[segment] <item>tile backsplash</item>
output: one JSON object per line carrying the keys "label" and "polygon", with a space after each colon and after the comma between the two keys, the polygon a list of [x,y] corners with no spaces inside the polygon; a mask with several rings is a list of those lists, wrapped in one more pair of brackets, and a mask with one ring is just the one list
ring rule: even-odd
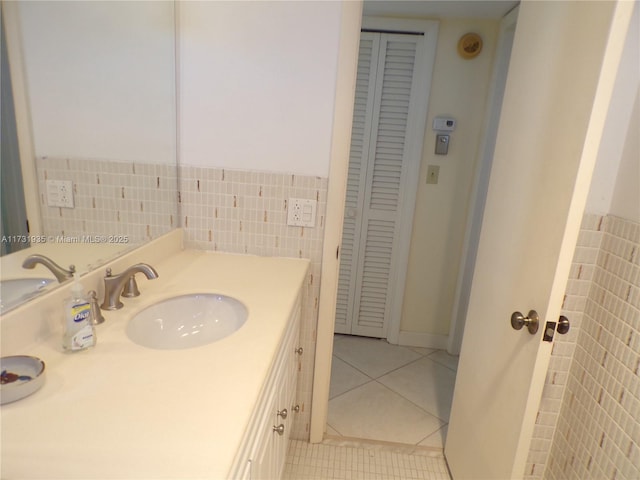
{"label": "tile backsplash", "polygon": [[[301,258],[309,258],[311,265],[302,294],[302,314],[300,340],[304,353],[299,361],[297,400],[301,408],[293,427],[292,438],[308,440],[313,376],[324,227],[328,179],[319,177],[186,166],[180,166],[179,171],[179,206],[181,224],[185,233],[185,247],[233,253]],[[317,200],[316,228],[287,226],[287,202],[291,197]],[[273,279],[277,282],[277,271]]]}
{"label": "tile backsplash", "polygon": [[585,215],[567,288],[563,311],[571,320],[571,329],[568,335],[556,338],[526,471],[526,478],[565,479],[640,479],[640,224],[613,216]]}
{"label": "tile backsplash", "polygon": [[[176,196],[177,182],[176,166],[164,164],[147,164],[78,158],[37,157],[36,164],[44,236],[81,237],[88,234],[97,235],[126,235],[130,243],[138,243],[156,238],[179,225]],[[72,180],[73,186],[74,208],[47,207],[46,184],[48,180]]]}

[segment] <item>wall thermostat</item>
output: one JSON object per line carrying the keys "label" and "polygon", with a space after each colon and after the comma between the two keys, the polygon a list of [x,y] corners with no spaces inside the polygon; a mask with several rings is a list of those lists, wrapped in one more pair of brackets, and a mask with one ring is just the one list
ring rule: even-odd
{"label": "wall thermostat", "polygon": [[449,117],[440,116],[433,119],[433,130],[440,132],[454,132],[456,125],[456,121],[453,117]]}

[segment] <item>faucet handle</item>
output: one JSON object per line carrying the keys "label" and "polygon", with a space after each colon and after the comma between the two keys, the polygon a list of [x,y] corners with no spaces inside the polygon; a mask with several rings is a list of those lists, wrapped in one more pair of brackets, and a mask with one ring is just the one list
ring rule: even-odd
{"label": "faucet handle", "polygon": [[91,316],[92,324],[95,325],[103,323],[105,320],[104,316],[102,315],[98,300],[96,290],[92,290],[88,292],[90,302]]}
{"label": "faucet handle", "polygon": [[135,274],[132,274],[126,282],[124,288],[122,292],[122,296],[128,298],[136,297],[140,295],[140,291],[139,291],[135,277]]}

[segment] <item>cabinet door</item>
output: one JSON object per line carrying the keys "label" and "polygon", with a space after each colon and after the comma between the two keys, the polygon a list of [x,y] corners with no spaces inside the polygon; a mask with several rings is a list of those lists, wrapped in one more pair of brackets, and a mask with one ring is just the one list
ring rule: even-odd
{"label": "cabinet door", "polygon": [[272,389],[271,393],[268,397],[269,409],[269,414],[260,419],[260,424],[257,430],[258,434],[258,438],[256,444],[256,449],[251,456],[251,474],[250,478],[253,480],[280,478],[274,476],[276,466],[274,444],[275,437],[279,435],[273,431],[275,411],[275,395],[276,391]]}
{"label": "cabinet door", "polygon": [[[285,341],[282,360],[279,366],[276,382],[277,387],[276,398],[277,411],[275,412],[276,420],[275,425],[284,425],[284,434],[278,438],[274,438],[274,450],[276,462],[274,474],[274,478],[281,478],[283,474],[287,451],[295,414],[293,410],[297,379],[298,354],[295,352],[299,345],[299,308],[292,321],[292,324]],[[284,419],[282,415],[285,408],[287,412]]]}

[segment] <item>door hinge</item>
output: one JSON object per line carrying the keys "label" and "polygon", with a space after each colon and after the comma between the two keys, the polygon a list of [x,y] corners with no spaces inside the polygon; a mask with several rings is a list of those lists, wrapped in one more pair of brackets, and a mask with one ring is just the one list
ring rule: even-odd
{"label": "door hinge", "polygon": [[339,252],[340,246],[338,246],[336,252],[336,259],[339,259]]}

